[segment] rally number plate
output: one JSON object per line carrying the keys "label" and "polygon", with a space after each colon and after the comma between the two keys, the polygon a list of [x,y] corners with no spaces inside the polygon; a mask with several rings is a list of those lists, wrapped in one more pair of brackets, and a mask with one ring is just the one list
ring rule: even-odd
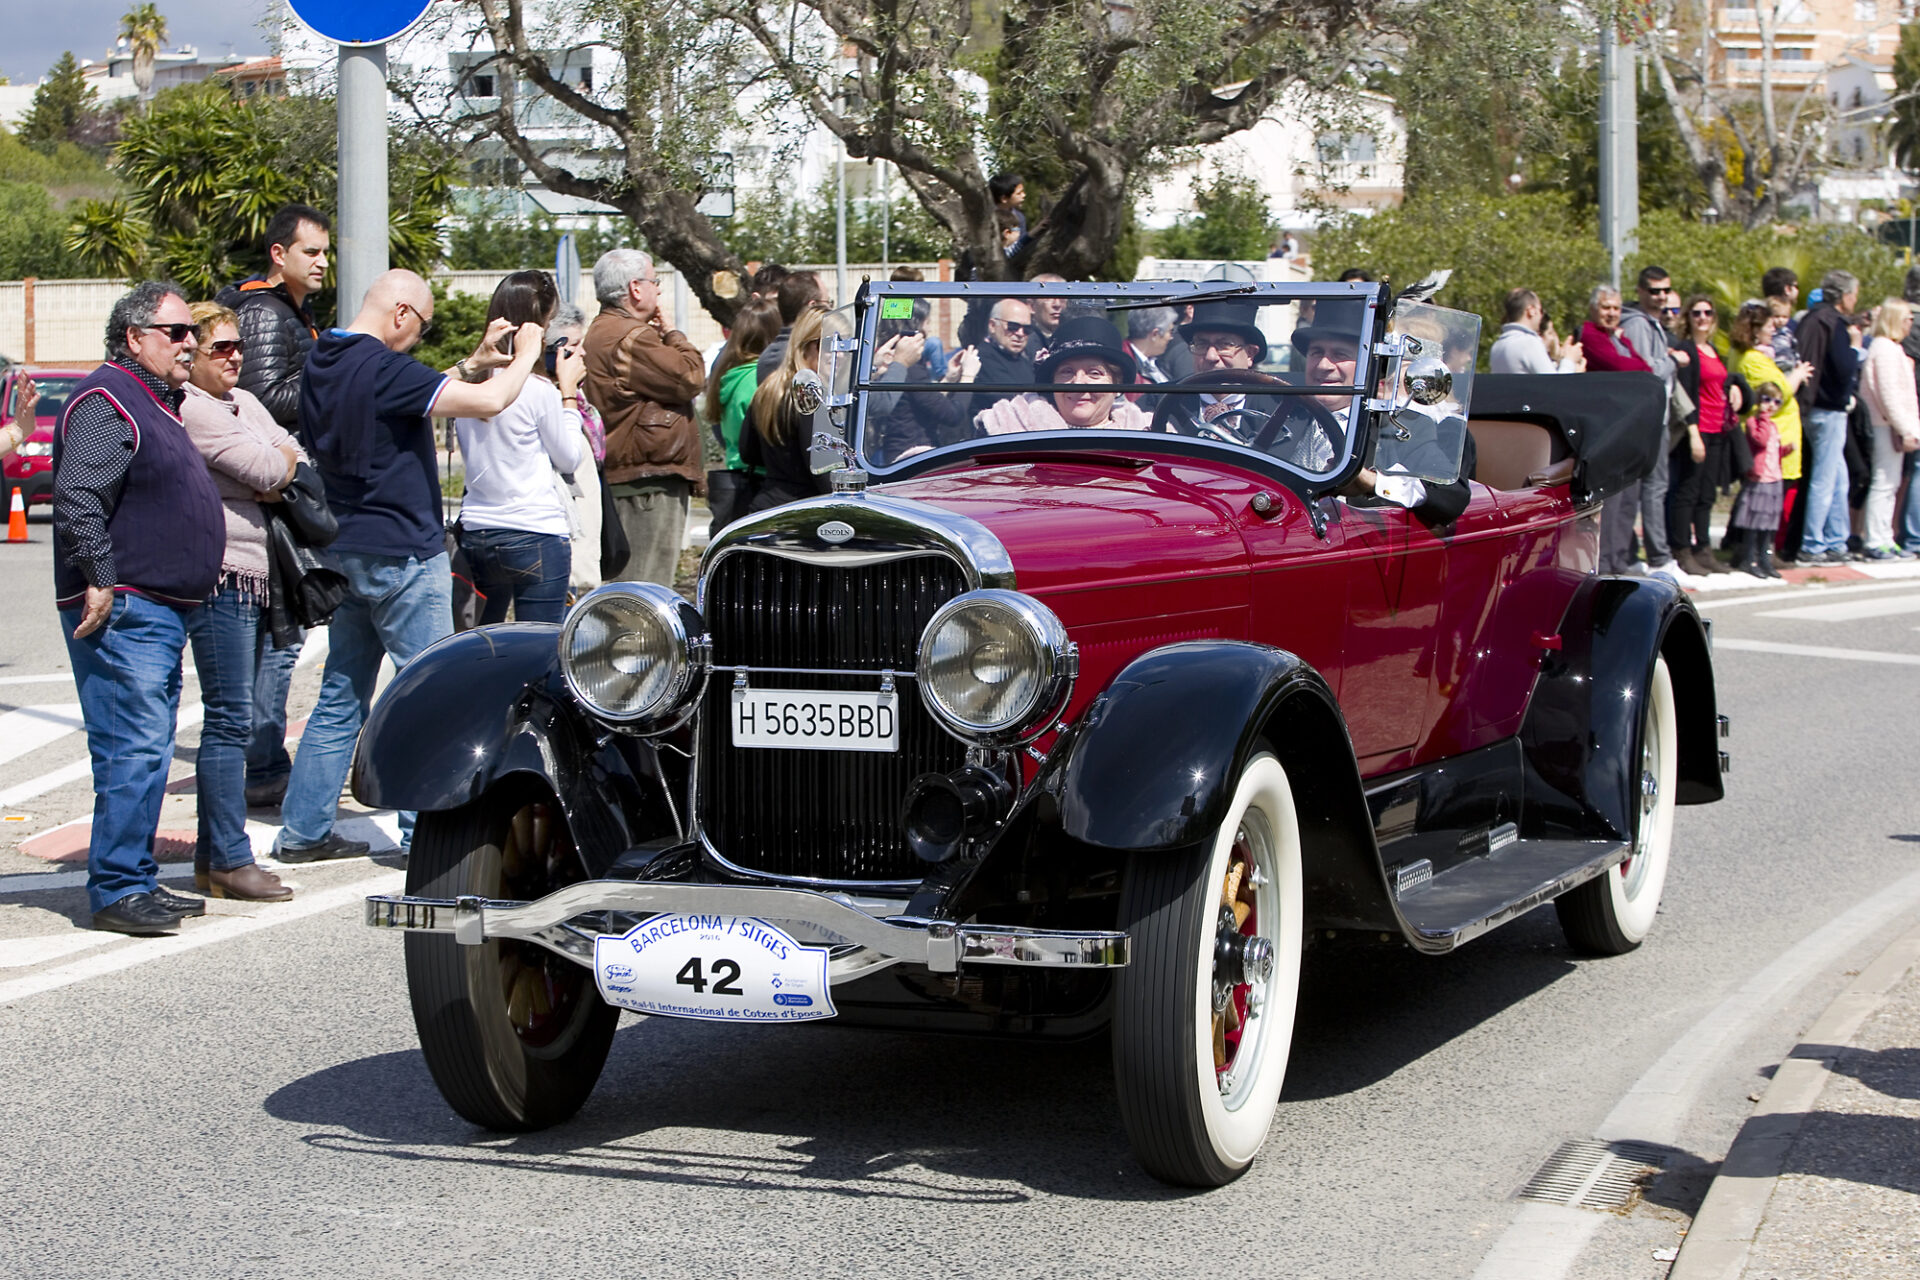
{"label": "rally number plate", "polygon": [[896,693],[745,689],[733,693],[731,708],[733,740],[735,747],[897,752],[899,748],[899,699]]}
{"label": "rally number plate", "polygon": [[595,945],[594,968],[599,992],[609,1004],[647,1014],[743,1023],[795,1022],[835,1016],[827,977],[828,949],[802,946],[781,929],[755,918],[699,914],[665,914],[651,918],[622,935],[599,935]]}

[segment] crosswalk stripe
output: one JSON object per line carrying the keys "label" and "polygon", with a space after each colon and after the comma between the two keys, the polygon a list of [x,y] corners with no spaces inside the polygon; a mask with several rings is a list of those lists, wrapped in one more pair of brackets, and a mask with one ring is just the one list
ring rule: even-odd
{"label": "crosswalk stripe", "polygon": [[[90,759],[84,758],[65,766],[0,790],[0,808],[13,807],[60,787],[89,776],[91,769]],[[176,732],[200,724],[204,717],[204,705],[197,700],[181,707],[176,726]],[[61,736],[75,731],[67,729]]]}
{"label": "crosswalk stripe", "polygon": [[80,704],[76,702],[23,707],[0,714],[0,764],[34,752],[84,728]]}
{"label": "crosswalk stripe", "polygon": [[71,672],[0,677],[0,686],[59,683],[71,683],[73,679]]}
{"label": "crosswalk stripe", "polygon": [[1804,645],[1723,637],[1716,637],[1713,643],[1715,651],[1731,650],[1790,656],[1852,660],[1872,663],[1906,665],[1920,665],[1920,655],[1851,649],[1839,647]]}
{"label": "crosswalk stripe", "polygon": [[1844,622],[1920,613],[1920,595],[1899,595],[1762,611],[1755,616],[1829,622]]}

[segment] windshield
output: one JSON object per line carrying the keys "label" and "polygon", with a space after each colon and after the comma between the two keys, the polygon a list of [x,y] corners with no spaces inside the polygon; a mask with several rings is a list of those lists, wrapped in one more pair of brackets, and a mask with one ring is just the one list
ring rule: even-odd
{"label": "windshield", "polygon": [[[67,377],[32,375],[39,392],[39,399],[34,409],[36,419],[57,418],[64,409],[67,401],[80,380],[76,377]],[[19,385],[16,381],[13,397],[15,404],[8,405],[8,413],[12,414],[19,395]]]}
{"label": "windshield", "polygon": [[873,284],[847,364],[849,383],[832,389],[851,396],[856,410],[856,451],[877,479],[949,455],[1023,449],[1140,446],[1144,435],[1177,452],[1218,452],[1312,481],[1339,475],[1367,440],[1362,400],[1380,374],[1372,354],[1378,286],[1370,284],[1266,284],[1134,282],[1123,284]]}

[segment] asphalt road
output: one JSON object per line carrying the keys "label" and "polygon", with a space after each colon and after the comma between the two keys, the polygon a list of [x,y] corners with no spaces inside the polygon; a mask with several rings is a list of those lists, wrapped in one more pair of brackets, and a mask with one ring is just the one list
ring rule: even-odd
{"label": "asphalt road", "polygon": [[[832,1027],[725,1028],[627,1016],[599,1088],[576,1120],[540,1135],[489,1135],[451,1115],[420,1062],[396,940],[359,926],[356,896],[395,884],[398,874],[366,861],[297,870],[301,894],[290,906],[216,907],[175,943],[128,940],[32,960],[80,933],[81,893],[0,878],[0,1030],[0,1276],[413,1275],[772,1275],[1456,1277],[1656,1277],[1770,1067],[1859,965],[1920,913],[1920,829],[1909,757],[1920,699],[1920,581],[1713,603],[1722,709],[1734,718],[1729,801],[1679,812],[1673,868],[1657,929],[1637,953],[1608,961],[1572,958],[1550,910],[1532,914],[1443,960],[1351,944],[1311,952],[1290,1077],[1273,1138],[1249,1175],[1207,1195],[1164,1189],[1135,1169],[1118,1123],[1106,1049],[911,1038]],[[1523,1205],[1514,1194],[1561,1142],[1600,1134],[1657,1143],[1667,1171],[1619,1214]],[[0,678],[64,671],[39,552],[0,546]],[[7,781],[78,757],[77,734],[0,765]],[[32,800],[35,830],[85,813],[85,785]],[[70,687],[0,684],[0,712],[34,699],[71,702]],[[0,874],[28,870],[10,831],[0,831]],[[1839,606],[1841,617],[1778,617],[1782,609]],[[1842,654],[1765,651],[1740,645],[1811,647]]]}

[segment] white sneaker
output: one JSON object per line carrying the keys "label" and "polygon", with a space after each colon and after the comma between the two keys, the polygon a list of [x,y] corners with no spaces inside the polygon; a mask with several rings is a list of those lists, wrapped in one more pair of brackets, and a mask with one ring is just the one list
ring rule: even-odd
{"label": "white sneaker", "polygon": [[1700,580],[1694,575],[1689,574],[1680,568],[1676,562],[1669,562],[1645,571],[1649,577],[1663,578],[1682,588],[1699,588]]}
{"label": "white sneaker", "polygon": [[1645,577],[1650,576],[1650,571],[1644,562],[1638,561],[1632,561],[1623,571],[1630,576]]}

